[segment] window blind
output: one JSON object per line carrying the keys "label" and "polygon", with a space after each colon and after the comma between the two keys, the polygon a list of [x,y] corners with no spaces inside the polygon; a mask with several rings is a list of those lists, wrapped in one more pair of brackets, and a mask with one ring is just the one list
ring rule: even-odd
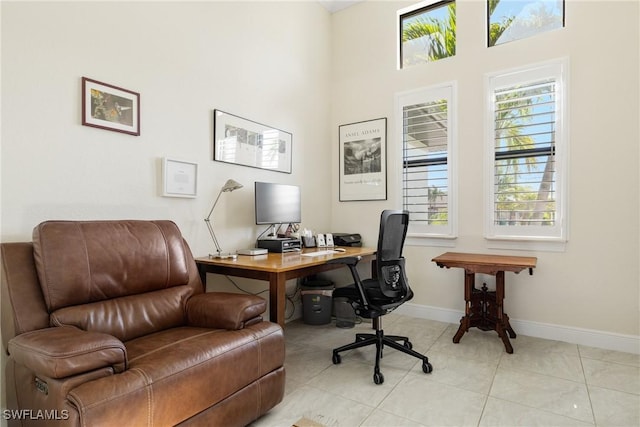
{"label": "window blind", "polygon": [[414,223],[419,223],[427,225],[447,225],[449,220],[449,204],[448,153],[449,133],[448,102],[445,98],[434,101],[403,106],[403,207],[410,212],[410,220]]}
{"label": "window blind", "polygon": [[493,216],[495,225],[531,225],[540,226],[555,225],[556,217],[556,164],[555,160],[556,144],[556,91],[557,85],[554,77],[524,84],[505,87],[494,90],[494,148],[495,152]]}

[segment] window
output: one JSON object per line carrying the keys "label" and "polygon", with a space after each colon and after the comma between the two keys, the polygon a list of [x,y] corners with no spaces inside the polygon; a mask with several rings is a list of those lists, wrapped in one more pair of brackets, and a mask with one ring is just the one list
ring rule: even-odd
{"label": "window", "polygon": [[567,146],[565,101],[566,92],[565,83],[566,61],[558,61],[531,68],[487,76],[490,103],[487,121],[487,168],[489,188],[486,231],[487,238],[533,240],[566,240],[566,182]]}
{"label": "window", "polygon": [[454,163],[455,135],[455,85],[452,83],[445,85],[397,95],[397,113],[399,117],[398,123],[402,123],[401,131],[402,145],[402,201],[403,209],[410,211],[410,222],[408,237],[424,237],[451,238],[455,237],[456,228]]}
{"label": "window", "polygon": [[456,4],[454,0],[442,1],[436,1],[430,0],[398,11],[399,23],[399,68],[434,61],[456,55]]}
{"label": "window", "polygon": [[489,47],[508,42],[533,36],[548,31],[564,27],[564,0],[487,0],[488,31],[487,31]]}

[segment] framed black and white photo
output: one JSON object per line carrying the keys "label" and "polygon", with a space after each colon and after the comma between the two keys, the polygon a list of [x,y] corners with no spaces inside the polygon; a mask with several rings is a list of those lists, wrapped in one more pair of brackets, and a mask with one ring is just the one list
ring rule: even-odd
{"label": "framed black and white photo", "polygon": [[343,125],[339,126],[339,201],[345,201],[387,200],[386,155],[386,118],[372,120]]}
{"label": "framed black and white photo", "polygon": [[82,125],[140,136],[140,94],[120,87],[83,77],[82,82]]}
{"label": "framed black and white photo", "polygon": [[287,173],[292,173],[292,134],[288,132],[243,118],[220,110],[214,110],[214,160],[223,162]]}
{"label": "framed black and white photo", "polygon": [[195,198],[197,195],[197,186],[198,164],[193,162],[186,161],[168,158],[163,158],[162,167],[163,185],[161,194],[165,197],[172,197]]}

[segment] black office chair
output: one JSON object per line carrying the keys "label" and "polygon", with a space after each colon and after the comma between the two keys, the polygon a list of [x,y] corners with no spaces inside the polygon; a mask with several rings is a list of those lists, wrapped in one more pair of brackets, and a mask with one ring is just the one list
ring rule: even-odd
{"label": "black office chair", "polygon": [[410,288],[405,273],[405,260],[402,253],[409,220],[409,211],[393,210],[384,210],[381,215],[378,243],[375,264],[376,278],[361,280],[356,268],[361,257],[350,257],[331,260],[330,263],[344,263],[350,270],[355,283],[349,286],[337,288],[333,293],[334,298],[346,298],[359,316],[372,319],[375,334],[356,334],[355,342],[334,349],[332,360],[335,365],[341,363],[340,352],[375,344],[376,348],[376,358],[373,379],[376,384],[383,384],[384,378],[379,367],[380,360],[383,356],[383,347],[388,346],[422,360],[422,369],[424,373],[431,373],[433,369],[427,357],[413,350],[408,337],[400,336],[384,335],[381,316],[388,314],[413,297],[413,293]]}

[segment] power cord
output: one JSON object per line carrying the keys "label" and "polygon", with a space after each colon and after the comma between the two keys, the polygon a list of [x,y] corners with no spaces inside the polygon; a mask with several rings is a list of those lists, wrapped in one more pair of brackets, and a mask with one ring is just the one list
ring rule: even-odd
{"label": "power cord", "polygon": [[225,275],[226,279],[233,284],[234,287],[242,292],[246,294],[257,296],[264,293],[269,291],[269,289],[266,289],[259,292],[255,293],[250,292],[242,288],[229,276]]}
{"label": "power cord", "polygon": [[288,304],[286,304],[285,311],[285,319],[288,320],[292,318],[295,313],[295,303],[296,299],[301,300],[300,296],[301,290],[301,280],[299,277],[296,281],[296,286],[292,294],[285,294],[286,301],[290,303],[291,308],[291,312],[287,315],[286,311]]}

